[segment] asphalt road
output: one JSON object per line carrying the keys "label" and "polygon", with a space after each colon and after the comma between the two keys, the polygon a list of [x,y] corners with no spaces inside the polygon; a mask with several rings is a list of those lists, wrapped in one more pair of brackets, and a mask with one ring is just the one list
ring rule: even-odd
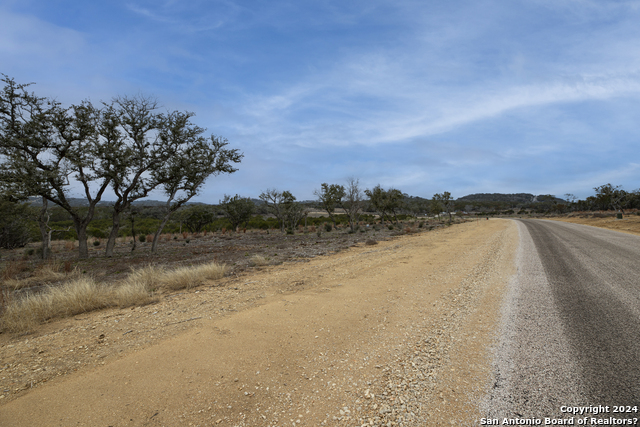
{"label": "asphalt road", "polygon": [[494,381],[485,412],[492,417],[568,417],[573,415],[560,410],[562,406],[610,406],[609,412],[600,413],[597,417],[640,418],[639,412],[620,414],[613,412],[613,407],[623,405],[640,406],[640,237],[581,225],[539,220],[518,220],[521,242],[517,257],[518,273],[512,282],[503,313],[503,321],[494,369]]}

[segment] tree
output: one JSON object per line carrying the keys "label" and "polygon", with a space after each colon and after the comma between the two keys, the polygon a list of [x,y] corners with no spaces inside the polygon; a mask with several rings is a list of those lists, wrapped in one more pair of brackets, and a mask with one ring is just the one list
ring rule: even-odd
{"label": "tree", "polygon": [[314,195],[318,197],[318,202],[328,214],[335,227],[336,223],[334,215],[335,208],[341,205],[342,200],[345,196],[345,189],[342,185],[322,183],[320,190],[315,190]]}
{"label": "tree", "polygon": [[259,197],[264,203],[270,213],[274,215],[281,225],[281,231],[285,232],[285,223],[287,215],[286,208],[294,203],[296,199],[289,191],[280,192],[275,189],[268,189],[261,193]]}
{"label": "tree", "polygon": [[265,203],[268,211],[276,217],[280,223],[282,233],[287,229],[292,230],[296,228],[299,222],[307,213],[303,205],[297,202],[295,197],[288,191],[279,191],[275,189],[268,189],[260,194],[259,198]]}
{"label": "tree", "polygon": [[184,224],[189,231],[193,233],[198,233],[202,231],[204,227],[212,222],[216,219],[216,215],[212,208],[208,206],[199,204],[188,207],[184,221]]}
{"label": "tree", "polygon": [[596,192],[596,202],[600,209],[604,210],[611,209],[622,212],[623,214],[623,206],[627,193],[619,186],[613,186],[610,183],[594,188]]}
{"label": "tree", "polygon": [[165,214],[154,236],[151,252],[156,252],[160,234],[173,213],[195,196],[208,177],[224,173],[229,174],[234,173],[237,169],[233,167],[231,163],[239,163],[243,156],[237,149],[227,149],[228,141],[224,138],[212,136],[208,139],[202,138],[191,127],[187,126],[188,122],[180,122],[175,125],[165,137],[183,140],[185,144],[180,144],[176,154],[158,167],[154,168],[152,174],[154,180],[160,183],[165,193],[168,197],[165,208]]}
{"label": "tree", "polygon": [[433,205],[432,209],[438,213],[443,211],[447,213],[449,217],[449,222],[453,221],[452,220],[451,212],[452,212],[454,205],[453,200],[449,192],[442,193],[438,193],[434,195],[432,203]]}
{"label": "tree", "polygon": [[391,188],[387,191],[387,195],[386,199],[387,203],[387,210],[393,214],[396,224],[399,222],[397,217],[397,213],[403,208],[404,204],[404,196],[400,190]]}
{"label": "tree", "polygon": [[[105,152],[112,152],[109,141],[99,137],[96,132],[98,112],[88,101],[65,109],[57,103],[27,92],[28,85],[16,83],[5,75],[2,80],[6,84],[0,95],[0,153],[3,157],[2,178],[28,196],[40,196],[58,205],[68,212],[72,218],[79,242],[79,258],[88,258],[87,227],[93,217],[95,208],[112,179],[104,172],[110,167],[111,157],[101,155]],[[72,206],[69,200],[71,177],[75,178],[74,187],[79,187],[86,197],[86,206],[80,207]]]}
{"label": "tree", "polygon": [[255,206],[250,198],[242,198],[237,194],[234,196],[224,195],[224,199],[218,205],[231,224],[233,230],[236,230],[242,223],[246,224],[251,218],[255,210]]}
{"label": "tree", "polygon": [[351,231],[354,231],[359,219],[360,213],[363,207],[364,197],[359,185],[359,180],[352,177],[347,179],[347,185],[345,188],[345,195],[341,203],[341,207],[344,209],[347,215],[349,224]]}
{"label": "tree", "polygon": [[374,210],[380,216],[381,222],[384,226],[385,217],[388,212],[388,204],[387,200],[388,196],[387,192],[378,184],[371,190],[367,189],[363,192],[369,197],[369,202],[371,206]]}

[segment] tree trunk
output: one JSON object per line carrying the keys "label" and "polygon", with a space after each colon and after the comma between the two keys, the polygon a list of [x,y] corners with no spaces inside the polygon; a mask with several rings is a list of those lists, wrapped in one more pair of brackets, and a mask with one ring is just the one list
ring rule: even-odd
{"label": "tree trunk", "polygon": [[79,243],[79,259],[88,259],[88,250],[87,233],[86,231],[87,225],[82,222],[74,220],[74,225],[76,230]]}
{"label": "tree trunk", "polygon": [[135,218],[133,214],[133,212],[130,217],[131,225],[132,242],[132,246],[131,251],[132,253],[136,248],[136,243],[135,224]]}
{"label": "tree trunk", "polygon": [[151,249],[152,254],[157,252],[157,247],[159,239],[159,237],[161,234],[164,228],[170,217],[171,213],[170,211],[163,219],[154,236]]}
{"label": "tree trunk", "polygon": [[112,216],[112,228],[107,242],[105,255],[112,258],[114,250],[119,231],[120,223],[120,212],[115,209]]}
{"label": "tree trunk", "polygon": [[38,218],[38,223],[41,235],[42,241],[42,251],[41,255],[43,260],[49,259],[51,256],[51,232],[47,230],[48,218],[47,214],[48,206],[48,200],[43,197],[42,200],[42,208],[40,214]]}

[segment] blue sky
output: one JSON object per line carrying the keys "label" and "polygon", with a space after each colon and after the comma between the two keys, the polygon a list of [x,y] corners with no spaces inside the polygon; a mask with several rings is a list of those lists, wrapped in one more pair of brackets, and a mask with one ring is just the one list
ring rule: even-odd
{"label": "blue sky", "polygon": [[246,153],[237,173],[210,179],[197,200],[215,204],[225,193],[256,197],[268,187],[291,191],[299,200],[310,199],[322,182],[343,183],[351,176],[359,179],[363,187],[394,187],[414,196],[430,197],[436,192],[450,191],[454,197],[483,192],[592,195],[594,187],[610,182],[631,191],[640,187],[640,1],[591,0],[333,1],[276,0],[266,1],[160,1],[144,0],[91,2],[66,0],[0,1],[0,71],[22,82],[36,82],[35,91],[68,104],[86,99],[107,101],[116,95],[153,95],[165,109],[195,111],[194,121]]}

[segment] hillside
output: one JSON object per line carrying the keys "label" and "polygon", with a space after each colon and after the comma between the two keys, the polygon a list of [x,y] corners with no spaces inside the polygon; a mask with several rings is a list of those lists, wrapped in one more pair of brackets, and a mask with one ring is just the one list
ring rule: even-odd
{"label": "hillside", "polygon": [[562,203],[566,201],[551,195],[535,195],[528,193],[505,194],[501,193],[479,193],[468,195],[458,198],[457,201],[478,202],[503,202],[523,204],[541,202],[553,202]]}

